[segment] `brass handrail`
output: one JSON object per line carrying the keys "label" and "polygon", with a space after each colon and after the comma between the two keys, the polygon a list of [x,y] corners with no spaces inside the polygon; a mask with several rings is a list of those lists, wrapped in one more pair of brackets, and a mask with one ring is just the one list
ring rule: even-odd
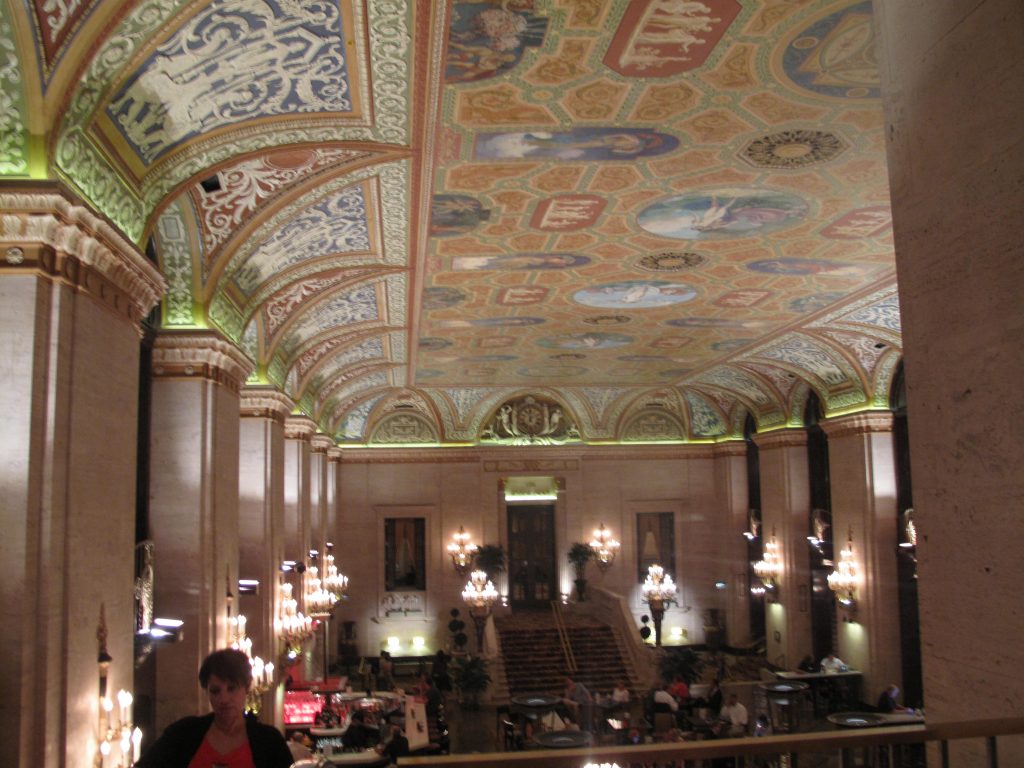
{"label": "brass handrail", "polygon": [[[995,719],[867,728],[770,736],[759,738],[734,738],[700,741],[570,749],[488,753],[486,763],[491,768],[581,768],[587,763],[616,763],[622,768],[653,763],[682,766],[684,761],[762,755],[817,753],[840,753],[844,750],[912,744],[935,744],[942,752],[942,767],[948,768],[948,742],[966,739],[985,739],[991,768],[998,768],[995,744],[996,737],[1024,734],[1024,718]],[[480,765],[482,754],[475,754],[401,758],[400,767],[421,766],[433,768],[463,768]]]}
{"label": "brass handrail", "polygon": [[578,668],[575,659],[562,613],[562,607],[560,601],[551,601],[551,605],[554,617],[555,626],[558,633],[563,653],[566,663],[567,672],[571,674],[576,672]]}

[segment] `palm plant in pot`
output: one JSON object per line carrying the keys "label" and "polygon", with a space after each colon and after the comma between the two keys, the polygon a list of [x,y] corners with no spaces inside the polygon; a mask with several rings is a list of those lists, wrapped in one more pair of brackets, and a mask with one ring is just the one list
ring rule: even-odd
{"label": "palm plant in pot", "polygon": [[587,564],[594,556],[594,551],[588,544],[581,542],[577,542],[572,544],[567,554],[567,558],[574,570],[575,577],[574,582],[576,589],[577,596],[580,602],[585,601],[585,591],[586,583],[585,573]]}
{"label": "palm plant in pot", "polygon": [[455,661],[452,670],[453,681],[459,692],[460,700],[465,708],[478,709],[480,696],[487,688],[491,681],[487,660],[479,656],[468,656]]}
{"label": "palm plant in pot", "polygon": [[500,545],[492,544],[484,544],[478,548],[474,558],[474,567],[485,572],[490,580],[495,581],[498,575],[505,571],[506,556],[504,550]]}

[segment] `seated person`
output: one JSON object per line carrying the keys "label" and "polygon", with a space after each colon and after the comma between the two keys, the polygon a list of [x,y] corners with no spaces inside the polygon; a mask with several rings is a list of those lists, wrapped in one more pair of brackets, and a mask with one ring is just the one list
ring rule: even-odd
{"label": "seated person", "polygon": [[569,716],[575,721],[579,723],[582,730],[591,730],[593,721],[593,699],[589,691],[583,684],[566,677],[565,682],[565,691],[563,699],[563,703],[567,708]]}
{"label": "seated person", "polygon": [[847,671],[847,667],[845,663],[836,656],[834,652],[830,652],[821,662],[821,672],[826,673],[834,673]]}
{"label": "seated person", "polygon": [[654,712],[670,712],[674,713],[678,711],[679,707],[678,703],[675,698],[669,692],[665,686],[655,691],[652,699]]}
{"label": "seated person", "polygon": [[716,676],[712,681],[706,694],[705,701],[707,707],[712,716],[716,715],[720,712],[723,705],[723,692],[720,686],[720,680]]}
{"label": "seated person", "polygon": [[815,663],[813,657],[809,654],[803,658],[798,666],[798,671],[810,673],[818,672],[820,668],[818,664]]}
{"label": "seated person", "polygon": [[734,693],[729,695],[727,702],[722,708],[719,714],[720,719],[726,726],[724,735],[731,737],[740,736],[745,734],[748,721],[748,714],[744,705],[738,701],[738,695]]}
{"label": "seated person", "polygon": [[342,737],[343,746],[347,749],[354,750],[362,750],[374,746],[378,739],[377,732],[365,724],[365,712],[360,709],[353,713],[348,727]]}
{"label": "seated person", "polygon": [[377,751],[383,756],[387,757],[391,764],[397,764],[398,758],[410,755],[410,749],[408,740],[403,733],[400,726],[394,724],[390,726],[390,737],[387,742],[377,747]]}
{"label": "seated person", "polygon": [[294,762],[306,759],[312,759],[313,754],[306,742],[306,735],[300,731],[294,731],[288,742],[288,746]]}
{"label": "seated person", "polygon": [[901,706],[897,704],[897,700],[900,690],[895,684],[890,684],[880,695],[877,704],[877,710],[881,713],[913,713],[913,709]]}
{"label": "seated person", "polygon": [[668,693],[678,701],[682,701],[689,698],[689,688],[686,682],[678,675],[676,675],[673,680],[672,684],[667,689]]}
{"label": "seated person", "polygon": [[611,694],[611,701],[616,705],[623,708],[628,707],[631,699],[630,693],[624,681],[619,681]]}

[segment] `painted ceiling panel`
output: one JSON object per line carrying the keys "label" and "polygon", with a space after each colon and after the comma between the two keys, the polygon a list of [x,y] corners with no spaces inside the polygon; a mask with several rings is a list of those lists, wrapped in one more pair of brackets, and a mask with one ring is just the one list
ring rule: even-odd
{"label": "painted ceiling panel", "polygon": [[253,0],[41,3],[15,9],[15,26],[37,34],[31,51],[0,43],[0,177],[26,173],[22,105],[42,100],[8,63],[81,72],[67,83],[49,133],[53,177],[59,177],[139,244],[150,238],[170,287],[162,313],[164,328],[215,326],[253,358],[260,377],[283,388],[345,445],[418,438],[454,442],[474,441],[504,402],[533,396],[561,404],[575,415],[583,441],[734,439],[748,411],[765,427],[798,422],[806,393],[814,389],[830,411],[883,405],[901,350],[884,132],[870,2],[859,0],[742,3],[737,0],[448,0]]}

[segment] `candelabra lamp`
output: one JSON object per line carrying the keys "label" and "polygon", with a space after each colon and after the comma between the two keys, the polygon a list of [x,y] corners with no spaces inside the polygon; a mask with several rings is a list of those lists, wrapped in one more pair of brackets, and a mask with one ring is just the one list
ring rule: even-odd
{"label": "candelabra lamp", "polygon": [[306,568],[304,576],[306,590],[304,597],[304,605],[309,615],[316,619],[329,619],[337,599],[330,591],[324,589],[316,566],[311,565]]}
{"label": "candelabra lamp", "polygon": [[[325,554],[324,561],[325,572],[323,580],[323,588],[333,596],[335,601],[339,601],[347,597],[348,585],[349,581],[348,577],[339,572],[332,553],[329,551]],[[328,550],[330,550],[331,545],[328,545]]]}
{"label": "candelabra lamp", "polygon": [[117,715],[114,714],[115,705],[114,700],[107,696],[107,677],[112,659],[106,646],[108,634],[105,617],[105,607],[101,603],[99,624],[97,628],[99,680],[99,710],[98,749],[94,763],[97,768],[131,768],[140,757],[142,731],[132,723],[132,708],[133,696],[129,691],[121,689],[116,694]]}
{"label": "candelabra lamp", "polygon": [[487,577],[486,572],[480,570],[471,572],[470,580],[462,592],[463,601],[469,606],[470,614],[473,619],[476,631],[478,653],[483,653],[484,641],[484,630],[491,611],[491,607],[499,598],[499,594],[493,584]]}
{"label": "candelabra lamp", "polygon": [[613,563],[621,544],[615,538],[602,522],[597,530],[595,528],[593,540],[589,544],[594,553],[594,558],[598,567],[603,575]]}
{"label": "candelabra lamp", "polygon": [[[760,581],[763,588],[763,593],[772,602],[777,601],[779,590],[778,579],[782,571],[782,564],[777,545],[774,527],[771,536],[764,544],[762,559],[753,564],[753,571]],[[752,592],[757,594],[753,586]]]}
{"label": "candelabra lamp", "polygon": [[642,587],[643,600],[649,605],[654,623],[655,631],[655,646],[661,646],[661,634],[662,622],[666,607],[674,601],[676,594],[676,587],[671,576],[665,573],[662,566],[655,564],[648,567],[648,574]]}
{"label": "candelabra lamp", "polygon": [[252,673],[252,682],[246,700],[246,711],[258,716],[262,707],[262,698],[273,686],[274,664],[265,662],[261,657],[252,655],[252,640],[246,636],[246,617],[241,614],[229,620],[233,636],[230,646],[243,652],[248,657]]}
{"label": "candelabra lamp", "polygon": [[297,610],[297,602],[292,594],[293,588],[291,584],[282,580],[279,586],[279,614],[275,622],[275,633],[281,642],[285,656],[289,659],[294,659],[301,653],[303,643],[313,633],[313,618],[305,616]]}
{"label": "candelabra lamp", "polygon": [[469,535],[460,524],[459,531],[452,535],[453,541],[447,545],[447,550],[457,574],[461,579],[469,571],[478,548],[471,540],[470,533]]}
{"label": "candelabra lamp", "polygon": [[851,529],[848,534],[848,540],[845,548],[841,550],[840,557],[835,569],[828,575],[827,580],[829,587],[834,593],[839,604],[845,611],[844,620],[851,620],[857,604],[856,591],[859,581],[859,575],[857,565],[854,559]]}

